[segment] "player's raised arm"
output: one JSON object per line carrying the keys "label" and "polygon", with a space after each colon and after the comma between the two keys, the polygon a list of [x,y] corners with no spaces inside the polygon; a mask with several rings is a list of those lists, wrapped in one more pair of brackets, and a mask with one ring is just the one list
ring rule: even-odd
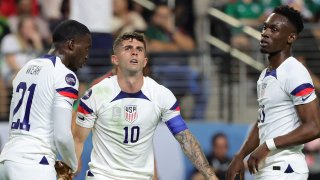
{"label": "player's raised arm", "polygon": [[259,146],[259,130],[257,124],[258,123],[255,123],[250,132],[247,138],[243,144],[239,151],[234,157],[228,168],[227,174],[226,175],[226,179],[229,180],[234,180],[234,179],[238,173],[240,175],[243,173],[244,169],[244,161],[243,163],[244,158],[248,155]]}
{"label": "player's raised arm", "polygon": [[177,140],[180,144],[183,151],[188,157],[197,169],[203,174],[206,179],[207,180],[211,180],[218,179],[215,174],[214,170],[209,164],[201,148],[199,143],[196,139],[188,129],[186,129],[174,135]]}

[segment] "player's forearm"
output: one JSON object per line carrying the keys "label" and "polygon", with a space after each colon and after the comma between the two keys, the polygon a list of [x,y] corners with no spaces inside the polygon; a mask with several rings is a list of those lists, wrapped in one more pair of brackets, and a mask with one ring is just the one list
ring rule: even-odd
{"label": "player's forearm", "polygon": [[79,163],[80,161],[80,160],[83,150],[84,142],[79,141],[76,137],[74,140],[75,148],[76,156]]}
{"label": "player's forearm", "polygon": [[239,152],[235,155],[243,159],[253,151],[259,146],[259,130],[257,124],[258,123],[255,123],[250,132],[247,138],[243,144],[239,151]]}
{"label": "player's forearm", "polygon": [[214,170],[209,164],[203,152],[200,147],[199,143],[198,142],[195,138],[190,132],[189,130],[185,130],[175,135],[175,137],[180,144],[184,152],[188,157],[197,169],[207,178],[208,178],[215,175]]}
{"label": "player's forearm", "polygon": [[287,147],[292,146],[303,144],[313,140],[317,138],[319,138],[319,131],[320,127],[317,124],[313,123],[309,123],[307,124],[303,124],[291,132],[285,135],[274,138],[274,141],[277,148],[283,148]]}
{"label": "player's forearm", "polygon": [[318,104],[318,100],[316,99],[307,104],[303,105],[296,106],[297,113],[300,117],[301,125],[297,128],[289,133],[285,135],[274,138],[274,141],[277,148],[282,148],[306,143],[314,139],[319,138],[320,132],[320,121]]}

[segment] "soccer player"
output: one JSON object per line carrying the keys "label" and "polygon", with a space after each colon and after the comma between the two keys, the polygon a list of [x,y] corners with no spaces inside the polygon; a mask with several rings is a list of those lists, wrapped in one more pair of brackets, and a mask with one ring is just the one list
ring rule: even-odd
{"label": "soccer player", "polygon": [[274,9],[273,13],[269,15],[263,25],[263,29],[261,34],[260,49],[262,53],[268,54],[269,65],[261,74],[257,82],[257,88],[260,116],[240,150],[235,156],[228,169],[227,176],[228,180],[232,179],[244,169],[243,159],[250,154],[249,158],[247,162],[250,173],[255,175],[255,179],[274,180],[282,180],[286,179],[291,180],[300,180],[307,179],[308,175],[308,170],[305,158],[302,152],[303,144],[319,137],[320,131],[320,122],[318,106],[318,100],[315,94],[313,83],[309,74],[304,66],[292,56],[292,45],[298,37],[298,35],[303,29],[303,21],[299,12],[288,6],[281,6]]}
{"label": "soccer player", "polygon": [[159,84],[149,77],[143,75],[143,69],[146,65],[148,60],[146,56],[146,42],[143,34],[134,33],[126,33],[118,37],[115,41],[113,47],[112,63],[117,67],[116,75],[110,77],[103,80],[89,89],[81,99],[79,104],[74,135],[77,158],[80,159],[83,149],[83,144],[89,133],[92,129],[92,136],[93,148],[89,165],[89,170],[86,175],[86,179],[138,180],[149,180],[153,178],[154,168],[153,136],[158,123],[162,120],[166,124],[181,146],[184,152],[203,175],[208,179],[217,179],[213,169],[209,165],[202,151],[198,142],[188,129],[183,119],[180,114],[179,106],[175,97],[170,90]]}
{"label": "soccer player", "polygon": [[21,180],[25,179],[40,180],[56,180],[56,172],[54,167],[58,152],[62,156],[62,161],[74,171],[77,169],[77,162],[71,130],[72,108],[73,102],[78,96],[78,81],[74,72],[85,64],[88,58],[88,52],[91,45],[91,36],[90,32],[86,26],[74,20],[67,20],[58,25],[53,34],[53,44],[52,48],[47,55],[31,60],[19,71],[13,82],[13,92],[10,110],[10,119],[9,124],[11,128],[9,139],[0,155],[0,167],[5,169],[5,174],[0,175],[0,180]]}

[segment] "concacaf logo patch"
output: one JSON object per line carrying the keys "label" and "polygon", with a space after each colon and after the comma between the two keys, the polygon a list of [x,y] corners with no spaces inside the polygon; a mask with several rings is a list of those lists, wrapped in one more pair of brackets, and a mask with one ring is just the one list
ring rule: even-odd
{"label": "concacaf logo patch", "polygon": [[65,78],[66,83],[69,85],[74,86],[76,83],[76,79],[74,75],[70,73],[71,74],[67,74]]}
{"label": "concacaf logo patch", "polygon": [[82,99],[86,100],[89,99],[92,93],[92,89],[88,89],[90,90],[87,90],[82,98]]}

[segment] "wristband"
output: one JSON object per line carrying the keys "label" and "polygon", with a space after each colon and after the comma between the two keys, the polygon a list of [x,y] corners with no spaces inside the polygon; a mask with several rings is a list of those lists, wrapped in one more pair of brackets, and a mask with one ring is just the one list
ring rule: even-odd
{"label": "wristband", "polygon": [[265,142],[267,146],[270,151],[274,150],[278,149],[277,148],[274,142],[274,139],[267,139],[269,140],[265,140],[267,141]]}

